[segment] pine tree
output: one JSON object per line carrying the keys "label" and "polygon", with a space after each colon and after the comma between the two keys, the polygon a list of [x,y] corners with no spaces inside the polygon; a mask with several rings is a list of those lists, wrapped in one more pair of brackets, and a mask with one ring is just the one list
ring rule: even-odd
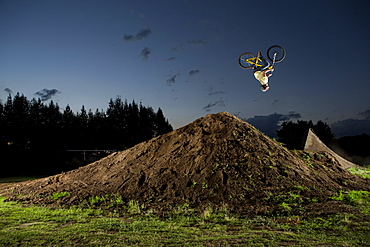
{"label": "pine tree", "polygon": [[159,108],[156,114],[156,135],[158,136],[172,131],[173,129],[171,125],[169,124],[168,120],[165,119],[163,112],[161,109],[162,108]]}

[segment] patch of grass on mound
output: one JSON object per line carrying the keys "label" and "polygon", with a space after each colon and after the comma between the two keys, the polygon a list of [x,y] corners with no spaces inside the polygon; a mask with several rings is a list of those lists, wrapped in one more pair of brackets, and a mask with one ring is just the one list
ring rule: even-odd
{"label": "patch of grass on mound", "polygon": [[54,200],[56,200],[63,197],[68,197],[72,195],[68,192],[56,192],[52,194],[51,198]]}
{"label": "patch of grass on mound", "polygon": [[369,179],[370,179],[370,167],[351,167],[353,168],[349,168],[348,171],[350,171],[352,174],[357,175],[364,178]]}
{"label": "patch of grass on mound", "polygon": [[343,190],[339,191],[339,195],[332,196],[331,199],[341,201],[345,201],[352,205],[359,205],[367,207],[370,203],[370,192],[366,191],[341,191]]}
{"label": "patch of grass on mound", "polygon": [[[226,245],[269,246],[282,246],[286,245],[297,246],[362,246],[370,244],[370,214],[364,212],[357,214],[338,214],[321,217],[304,218],[300,216],[267,216],[245,217],[233,214],[224,208],[216,209],[209,207],[200,212],[195,212],[186,204],[173,208],[172,212],[163,216],[159,216],[149,211],[144,210],[143,206],[133,201],[126,203],[119,202],[126,209],[127,213],[77,207],[53,209],[39,206],[25,206],[21,204],[12,202],[4,202],[4,198],[0,198],[0,246],[143,246],[213,246]],[[95,203],[108,202],[108,206],[112,201],[112,195],[93,199]],[[335,199],[347,201],[346,194],[342,193]],[[369,207],[368,203],[362,203],[360,207]],[[368,197],[361,197],[367,202]]]}

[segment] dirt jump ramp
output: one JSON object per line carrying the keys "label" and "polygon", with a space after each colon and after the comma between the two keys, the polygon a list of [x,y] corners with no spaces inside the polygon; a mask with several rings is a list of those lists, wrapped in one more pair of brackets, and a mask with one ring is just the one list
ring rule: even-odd
{"label": "dirt jump ramp", "polygon": [[317,152],[322,151],[327,152],[334,156],[342,167],[342,168],[346,169],[357,166],[357,165],[345,159],[336,153],[324,144],[317,136],[312,129],[309,129],[307,136],[306,143],[305,141],[304,151],[310,151]]}

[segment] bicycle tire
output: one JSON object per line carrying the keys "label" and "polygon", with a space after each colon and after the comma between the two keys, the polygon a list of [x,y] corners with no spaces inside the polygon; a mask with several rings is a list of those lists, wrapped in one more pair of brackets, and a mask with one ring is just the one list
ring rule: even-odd
{"label": "bicycle tire", "polygon": [[[267,55],[268,59],[272,62],[278,63],[284,60],[285,56],[286,56],[286,52],[284,48],[278,45],[274,45],[267,49]],[[275,62],[274,59],[274,53],[276,53]]]}
{"label": "bicycle tire", "polygon": [[240,55],[239,59],[239,63],[240,67],[245,68],[243,69],[248,69],[253,67],[253,64],[252,64],[246,61],[251,58],[252,58],[256,57],[252,54],[253,53],[247,52]]}

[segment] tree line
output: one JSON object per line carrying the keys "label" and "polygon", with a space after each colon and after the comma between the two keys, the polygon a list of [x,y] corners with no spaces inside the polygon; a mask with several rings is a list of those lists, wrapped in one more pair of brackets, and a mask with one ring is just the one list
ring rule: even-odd
{"label": "tree line", "polygon": [[[10,94],[4,103],[0,101],[0,177],[12,175],[48,175],[70,170],[89,163],[79,152],[70,152],[70,150],[123,150],[131,147],[138,143],[169,132],[173,129],[160,108],[155,112],[152,107],[146,107],[133,101],[130,103],[118,97],[109,101],[107,110],[87,111],[83,105],[79,112],[74,113],[68,104],[63,111],[58,104],[51,101],[46,105],[40,98],[29,100],[22,94],[17,93],[13,98]],[[308,130],[312,128],[318,137],[327,145],[334,144],[339,146],[352,156],[370,156],[368,147],[370,143],[370,136],[365,135],[335,139],[328,124],[319,121],[315,124],[311,121],[298,121],[283,122],[280,130],[277,131],[278,141],[284,143],[287,148],[302,150],[304,146]],[[102,158],[107,153],[99,153],[98,158]]]}
{"label": "tree line", "polygon": [[155,112],[152,107],[146,107],[134,100],[130,103],[118,97],[109,101],[107,110],[87,111],[84,106],[75,114],[68,104],[63,111],[56,102],[51,101],[47,105],[40,99],[29,100],[23,95],[17,93],[13,98],[10,94],[5,103],[0,102],[0,152],[2,159],[0,167],[0,177],[13,173],[24,174],[48,174],[76,168],[76,164],[72,164],[73,160],[77,161],[76,154],[68,153],[67,150],[123,150],[131,147],[138,143],[169,132],[173,129],[160,108]]}

